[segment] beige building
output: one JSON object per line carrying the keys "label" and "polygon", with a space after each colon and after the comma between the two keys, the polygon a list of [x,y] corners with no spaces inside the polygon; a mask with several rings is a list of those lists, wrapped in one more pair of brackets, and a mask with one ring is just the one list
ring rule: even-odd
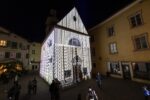
{"label": "beige building", "polygon": [[29,57],[30,66],[30,70],[35,70],[36,72],[39,68],[40,64],[40,60],[41,56],[40,58],[41,54],[41,43],[33,42],[31,43],[30,44],[30,48],[29,53],[30,59]]}
{"label": "beige building", "polygon": [[106,75],[107,74],[111,75],[111,76],[120,78],[129,79],[142,82],[150,83],[150,9],[150,0],[136,0],[131,4],[126,7],[103,22],[90,29],[89,32],[91,36],[91,41],[93,68],[93,73],[99,72]]}
{"label": "beige building", "polygon": [[29,42],[23,38],[1,27],[0,28],[0,63],[12,61],[21,61],[23,64],[23,66],[25,69],[29,69],[29,62],[28,58],[29,54],[28,55],[29,49]]}

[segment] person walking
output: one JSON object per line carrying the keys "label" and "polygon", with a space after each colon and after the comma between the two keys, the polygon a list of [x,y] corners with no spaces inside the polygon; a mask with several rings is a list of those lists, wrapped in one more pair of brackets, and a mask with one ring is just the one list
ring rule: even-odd
{"label": "person walking", "polygon": [[52,80],[52,82],[49,87],[49,91],[51,96],[51,100],[55,100],[56,96],[55,98],[55,91],[56,85],[54,80]]}
{"label": "person walking", "polygon": [[33,90],[33,88],[31,80],[28,82],[28,88],[27,86],[28,90],[28,94],[30,95],[31,94],[31,90]]}
{"label": "person walking", "polygon": [[82,97],[80,92],[77,96],[77,100],[82,100],[82,98],[80,97]]}
{"label": "person walking", "polygon": [[55,95],[56,99],[55,97],[56,100],[60,100],[60,90],[61,84],[59,80],[57,79],[55,79]]}
{"label": "person walking", "polygon": [[86,96],[86,100],[98,100],[98,97],[95,91],[95,90],[90,87],[88,88],[88,92]]}
{"label": "person walking", "polygon": [[32,82],[33,86],[33,93],[36,94],[37,90],[37,81],[35,77],[34,78]]}
{"label": "person walking", "polygon": [[150,100],[148,99],[150,95],[150,90],[147,89],[147,86],[144,86],[143,89],[145,100]]}
{"label": "person walking", "polygon": [[14,86],[10,88],[7,94],[7,96],[8,100],[13,100],[14,98],[14,91],[15,87]]}
{"label": "person walking", "polygon": [[99,72],[98,72],[96,76],[96,81],[99,88],[102,89],[102,78]]}
{"label": "person walking", "polygon": [[21,87],[21,85],[17,82],[16,81],[14,88],[15,94],[14,92],[15,100],[19,100],[20,93]]}

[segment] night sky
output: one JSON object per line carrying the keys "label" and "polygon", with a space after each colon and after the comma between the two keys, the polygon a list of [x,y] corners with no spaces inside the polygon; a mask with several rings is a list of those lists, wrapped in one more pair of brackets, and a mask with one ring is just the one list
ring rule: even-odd
{"label": "night sky", "polygon": [[57,16],[59,20],[63,17],[66,16],[64,15],[70,11],[74,5],[75,5],[81,17],[86,28],[87,29],[89,29],[95,25],[101,22],[112,15],[114,13],[118,11],[122,8],[134,1],[135,0],[1,0],[0,3],[0,27],[3,27],[20,36],[30,41],[42,42],[44,40],[45,36],[45,23],[46,19],[49,14],[50,9],[56,9],[57,13]]}

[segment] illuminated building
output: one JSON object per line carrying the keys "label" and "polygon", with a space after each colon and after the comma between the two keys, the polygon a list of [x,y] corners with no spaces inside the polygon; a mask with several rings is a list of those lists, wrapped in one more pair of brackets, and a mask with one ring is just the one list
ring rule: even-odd
{"label": "illuminated building", "polygon": [[46,39],[43,43],[41,51],[41,55],[40,72],[41,77],[42,77],[49,83],[51,83],[54,78],[57,78],[63,85],[64,86],[73,83],[75,83],[82,80],[82,79],[86,79],[91,77],[91,59],[90,50],[89,37],[87,32],[77,11],[76,8],[73,8],[61,21],[57,23],[49,33],[49,34]]}

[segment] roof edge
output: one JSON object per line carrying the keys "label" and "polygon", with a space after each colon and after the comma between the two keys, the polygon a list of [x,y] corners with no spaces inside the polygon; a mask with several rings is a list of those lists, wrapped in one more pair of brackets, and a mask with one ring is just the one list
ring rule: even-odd
{"label": "roof edge", "polygon": [[123,13],[135,5],[142,2],[144,0],[137,0],[127,6],[116,13],[112,15],[112,16],[107,18],[107,19],[96,25],[87,31],[91,31],[98,27],[99,27],[111,20],[116,17]]}

